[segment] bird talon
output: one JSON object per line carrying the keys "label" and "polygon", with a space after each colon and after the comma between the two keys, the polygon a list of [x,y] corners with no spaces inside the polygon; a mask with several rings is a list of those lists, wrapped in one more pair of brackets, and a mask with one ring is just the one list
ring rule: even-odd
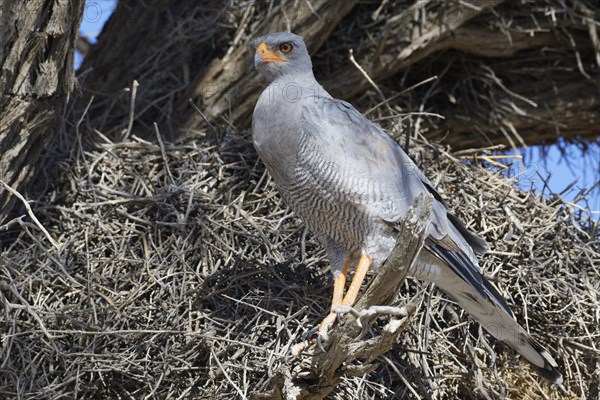
{"label": "bird talon", "polygon": [[[316,342],[317,346],[322,352],[326,352],[325,347],[324,349],[323,342],[324,338],[321,334],[317,335]],[[325,339],[326,341],[326,338]]]}
{"label": "bird talon", "polygon": [[320,329],[320,325],[315,325],[317,326],[314,326],[310,329],[304,333],[302,337],[303,341],[305,341],[310,342],[313,337],[319,330]]}
{"label": "bird talon", "polygon": [[330,313],[321,323],[313,327],[307,331],[302,335],[302,342],[300,343],[292,349],[292,353],[295,355],[302,351],[306,348],[314,344],[316,344],[321,351],[325,352],[324,343],[328,338],[328,331],[335,322],[338,315],[334,313]]}

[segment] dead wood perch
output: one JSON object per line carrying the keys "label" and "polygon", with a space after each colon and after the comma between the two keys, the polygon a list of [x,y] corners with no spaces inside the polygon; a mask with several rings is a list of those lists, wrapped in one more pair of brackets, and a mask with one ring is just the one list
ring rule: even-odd
{"label": "dead wood perch", "polygon": [[[366,330],[364,325],[362,330],[356,320],[356,313],[349,313],[331,330],[329,339],[325,344],[325,353],[316,349],[315,353],[299,362],[297,358],[281,366],[250,398],[257,399],[298,400],[311,400],[322,399],[332,391],[344,375],[354,376],[367,374],[377,367],[376,359],[391,349],[397,338],[403,331],[415,307],[411,303],[405,307],[393,308],[403,319],[391,319],[384,327],[378,336],[367,339],[363,337]],[[355,304],[354,309],[361,310],[360,316],[378,314],[378,305],[392,303],[399,288],[422,248],[428,225],[432,201],[431,196],[425,197],[421,195],[408,212],[407,218],[400,224],[397,244],[390,256],[374,277],[363,294]]]}

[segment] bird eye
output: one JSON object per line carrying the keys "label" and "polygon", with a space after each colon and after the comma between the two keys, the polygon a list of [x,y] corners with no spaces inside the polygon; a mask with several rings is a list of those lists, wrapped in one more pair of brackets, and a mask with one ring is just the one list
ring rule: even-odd
{"label": "bird eye", "polygon": [[288,53],[292,51],[293,47],[293,45],[289,42],[287,42],[280,45],[279,48],[283,53]]}

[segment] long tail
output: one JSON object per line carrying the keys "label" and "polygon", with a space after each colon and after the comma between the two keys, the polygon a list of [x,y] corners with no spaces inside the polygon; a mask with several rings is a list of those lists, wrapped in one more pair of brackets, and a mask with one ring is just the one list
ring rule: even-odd
{"label": "long tail", "polygon": [[549,352],[529,335],[516,321],[508,306],[496,288],[480,275],[476,281],[468,282],[457,274],[454,269],[460,266],[450,266],[448,262],[456,260],[444,260],[425,249],[411,271],[411,275],[418,279],[434,282],[441,289],[457,302],[462,308],[476,320],[494,337],[508,344],[524,357],[541,376],[562,387],[563,379],[562,375],[557,369],[558,365]]}

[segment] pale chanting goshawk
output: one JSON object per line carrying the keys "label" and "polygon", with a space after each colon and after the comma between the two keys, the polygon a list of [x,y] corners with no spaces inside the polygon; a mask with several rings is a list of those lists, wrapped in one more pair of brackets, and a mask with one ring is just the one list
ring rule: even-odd
{"label": "pale chanting goshawk", "polygon": [[[420,193],[430,194],[434,197],[425,245],[408,275],[418,279],[433,282],[453,299],[491,334],[514,348],[545,378],[561,386],[563,379],[552,356],[521,327],[498,290],[482,276],[476,255],[486,253],[486,243],[449,212],[446,205],[432,184],[393,139],[348,103],[334,98],[317,82],[313,74],[311,59],[302,37],[291,33],[277,32],[260,37],[253,42],[255,67],[266,78],[267,84],[256,105],[253,116],[253,142],[284,200],[326,247],[333,274],[334,285],[331,312],[319,326],[319,335],[326,336],[327,330],[335,320],[335,311],[339,305],[352,306],[368,270],[378,268],[390,254],[396,243],[396,227]],[[344,296],[347,270],[354,262],[358,262],[352,282]]]}

